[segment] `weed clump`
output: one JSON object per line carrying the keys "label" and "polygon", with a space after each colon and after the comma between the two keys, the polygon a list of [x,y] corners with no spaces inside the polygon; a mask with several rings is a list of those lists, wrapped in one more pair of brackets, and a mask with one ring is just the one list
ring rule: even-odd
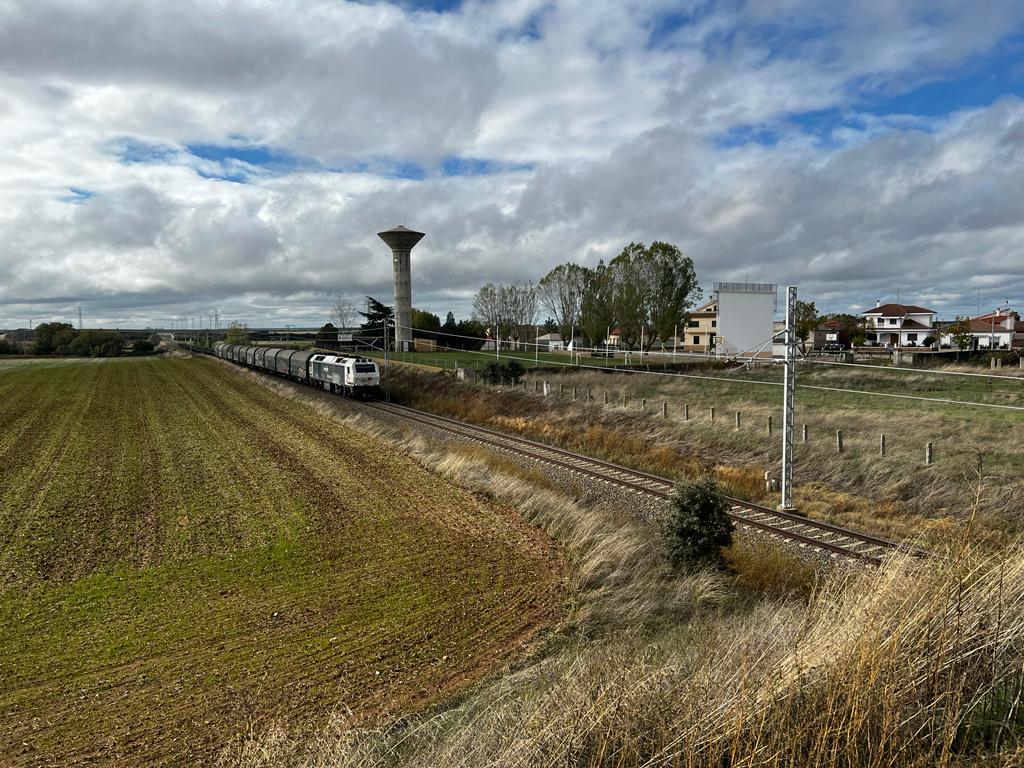
{"label": "weed clump", "polygon": [[728,512],[729,506],[714,477],[705,477],[694,482],[685,482],[677,485],[672,512],[664,525],[666,556],[670,564],[677,569],[724,564],[721,550],[732,543],[733,524]]}

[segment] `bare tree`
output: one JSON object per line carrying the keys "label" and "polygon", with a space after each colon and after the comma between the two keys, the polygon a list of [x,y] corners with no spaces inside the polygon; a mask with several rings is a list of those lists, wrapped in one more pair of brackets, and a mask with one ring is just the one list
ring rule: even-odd
{"label": "bare tree", "polygon": [[518,345],[523,327],[532,325],[536,322],[537,308],[537,291],[531,282],[523,285],[502,286],[501,291],[504,297],[504,313],[507,317],[510,336]]}
{"label": "bare tree", "polygon": [[487,327],[489,333],[497,340],[501,338],[502,303],[501,298],[501,287],[488,283],[481,288],[473,299],[473,318]]}
{"label": "bare tree", "polygon": [[505,286],[488,283],[479,290],[473,301],[473,318],[487,326],[496,340],[511,339],[518,344],[523,326],[529,326],[535,322],[537,311],[537,297],[536,288],[531,284]]}
{"label": "bare tree", "polygon": [[559,327],[559,331],[563,339],[569,341],[574,327],[580,326],[583,301],[588,282],[588,271],[585,267],[572,263],[566,263],[553,268],[538,284],[537,291],[541,303]]}
{"label": "bare tree", "polygon": [[342,329],[349,329],[355,327],[357,312],[355,303],[349,298],[340,296],[336,298],[331,315],[335,326]]}

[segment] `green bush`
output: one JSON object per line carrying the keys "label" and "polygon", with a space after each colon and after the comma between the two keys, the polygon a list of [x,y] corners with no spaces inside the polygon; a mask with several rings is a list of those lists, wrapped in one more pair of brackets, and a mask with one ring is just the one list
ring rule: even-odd
{"label": "green bush", "polygon": [[723,563],[721,548],[732,544],[733,523],[728,514],[729,505],[714,478],[708,477],[692,483],[680,483],[676,489],[672,513],[664,528],[664,534],[668,559],[674,567],[680,568]]}
{"label": "green bush", "polygon": [[481,376],[486,383],[493,384],[517,384],[525,371],[524,367],[517,361],[512,360],[507,362],[490,362],[486,364],[481,372]]}

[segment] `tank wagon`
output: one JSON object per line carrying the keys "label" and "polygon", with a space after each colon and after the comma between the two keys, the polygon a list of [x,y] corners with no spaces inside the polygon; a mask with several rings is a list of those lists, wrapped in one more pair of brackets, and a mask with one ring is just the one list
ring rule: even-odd
{"label": "tank wagon", "polygon": [[352,356],[338,356],[307,351],[248,345],[233,345],[218,341],[213,346],[212,352],[214,356],[247,367],[279,376],[294,381],[352,397],[369,398],[377,397],[380,393],[380,369],[372,359]]}

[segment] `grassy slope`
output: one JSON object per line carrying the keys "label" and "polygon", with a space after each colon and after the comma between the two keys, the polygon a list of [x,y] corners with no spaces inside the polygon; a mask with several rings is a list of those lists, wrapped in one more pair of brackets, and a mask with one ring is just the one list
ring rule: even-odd
{"label": "grassy slope", "polygon": [[[1024,412],[928,404],[807,389],[797,391],[797,424],[809,424],[809,442],[796,445],[797,504],[807,514],[895,537],[923,537],[931,542],[957,535],[975,502],[978,489],[976,454],[985,454],[980,509],[982,525],[975,528],[1006,540],[1023,529],[1024,447],[1015,437],[1024,422]],[[469,420],[546,439],[630,465],[672,475],[687,476],[714,467],[731,493],[775,504],[779,499],[764,492],[763,471],[778,471],[780,456],[781,392],[778,387],[749,382],[778,380],[778,370],[735,375],[736,382],[636,374],[580,372],[530,374],[525,391],[510,392],[470,385],[402,367],[395,379],[395,392],[407,402]],[[1024,379],[965,379],[913,373],[822,368],[801,372],[800,383],[1024,405]],[[534,384],[543,378],[552,382],[554,395],[547,398],[534,394]],[[924,443],[935,443],[935,464],[924,467]],[[835,452],[835,429],[844,430],[844,454]],[[887,457],[878,457],[878,434],[887,434]],[[765,435],[767,416],[774,418],[775,432],[770,440]],[[661,415],[661,402],[669,402],[669,419]],[[741,428],[735,430],[735,410],[742,411]],[[690,421],[683,421],[683,404],[689,405]],[[640,412],[641,397],[648,399],[647,413]],[[594,399],[589,406],[584,402],[588,386]],[[714,424],[709,421],[710,407],[717,409]],[[619,406],[623,393],[629,398],[626,408]],[[559,383],[565,387],[563,398],[557,397]],[[572,401],[572,387],[576,385],[579,399]],[[610,405],[602,405],[607,391]]]}
{"label": "grassy slope", "polygon": [[287,714],[298,721],[347,705],[361,718],[429,702],[460,681],[477,677],[556,610],[562,581],[559,560],[546,541],[513,518],[432,476],[371,438],[324,420],[301,404],[282,399],[213,361],[145,359],[58,367],[21,365],[0,368],[0,643],[0,763],[60,764],[90,756],[139,766],[209,755],[250,720]]}

